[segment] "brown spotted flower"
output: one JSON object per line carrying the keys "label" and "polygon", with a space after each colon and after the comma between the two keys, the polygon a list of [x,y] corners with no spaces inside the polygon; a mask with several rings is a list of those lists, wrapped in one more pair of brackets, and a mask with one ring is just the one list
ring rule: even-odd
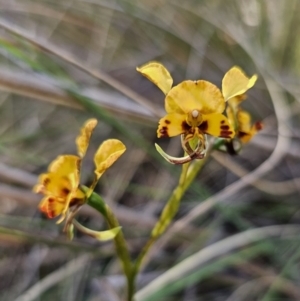
{"label": "brown spotted flower", "polygon": [[204,141],[203,135],[208,134],[216,137],[231,138],[234,136],[234,131],[226,116],[222,114],[225,108],[225,100],[220,90],[213,84],[204,80],[199,80],[195,81],[189,80],[184,81],[172,88],[173,80],[169,72],[162,64],[155,62],[151,62],[136,69],[142,74],[159,87],[165,93],[165,107],[167,114],[159,122],[157,133],[157,137],[171,137],[183,134],[188,140],[196,136]]}
{"label": "brown spotted flower", "polygon": [[103,142],[98,149],[94,157],[95,169],[95,177],[88,193],[84,193],[80,188],[80,176],[81,162],[86,153],[92,133],[97,124],[97,119],[90,119],[83,126],[79,135],[76,140],[77,149],[78,155],[60,155],[49,165],[48,172],[39,176],[38,183],[33,189],[36,193],[41,193],[45,195],[39,205],[40,210],[46,214],[50,218],[61,216],[58,222],[63,221],[68,214],[71,213],[70,223],[76,211],[84,204],[94,188],[102,174],[123,154],[126,149],[124,145],[121,141],[114,139],[110,139]]}
{"label": "brown spotted flower", "polygon": [[241,91],[245,87],[240,87],[239,84],[233,85],[232,78],[225,75],[223,81],[223,95],[218,87],[208,81],[202,80],[193,81],[191,80],[186,80],[173,87],[173,80],[167,69],[161,64],[157,62],[150,62],[140,67],[136,70],[146,77],[165,93],[165,109],[167,113],[164,117],[160,119],[157,131],[157,137],[171,137],[181,135],[183,148],[187,154],[187,156],[180,158],[169,157],[160,147],[156,145],[157,151],[167,160],[172,163],[182,164],[197,158],[204,158],[206,151],[206,134],[217,137],[226,138],[233,138],[235,134],[234,129],[232,125],[223,113],[225,109],[226,100],[233,97]]}

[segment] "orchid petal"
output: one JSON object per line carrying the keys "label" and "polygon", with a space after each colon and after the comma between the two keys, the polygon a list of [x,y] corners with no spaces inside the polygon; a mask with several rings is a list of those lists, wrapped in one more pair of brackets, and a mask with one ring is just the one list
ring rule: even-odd
{"label": "orchid petal", "polygon": [[96,165],[95,172],[98,180],[104,172],[125,152],[126,148],[124,144],[120,141],[116,139],[110,139],[103,142],[98,149],[94,157],[95,167]]}
{"label": "orchid petal", "polygon": [[227,101],[232,98],[236,96],[241,95],[254,86],[255,83],[257,79],[257,75],[253,75],[250,79],[245,74],[239,67],[235,66],[234,66],[226,73],[222,81],[222,90],[225,101]]}
{"label": "orchid petal", "polygon": [[139,72],[153,83],[165,94],[167,94],[170,90],[172,86],[173,82],[173,80],[168,70],[161,64],[157,62],[150,62],[140,67],[135,68]]}
{"label": "orchid petal", "polygon": [[201,80],[195,81],[187,80],[172,88],[170,92],[166,95],[166,108],[167,112],[172,110],[168,108],[173,108],[172,112],[181,112],[174,108],[174,103],[186,114],[193,110],[198,110],[202,114],[222,113],[225,108],[225,102],[221,92],[215,85],[207,81]]}
{"label": "orchid petal", "polygon": [[80,157],[82,158],[85,156],[88,146],[89,146],[90,138],[94,129],[98,123],[96,119],[88,119],[82,127],[80,133],[76,139],[77,151]]}

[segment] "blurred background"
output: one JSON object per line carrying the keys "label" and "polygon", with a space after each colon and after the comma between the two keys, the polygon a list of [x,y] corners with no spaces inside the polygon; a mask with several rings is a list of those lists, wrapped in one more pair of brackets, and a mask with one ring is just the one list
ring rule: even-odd
{"label": "blurred background", "polygon": [[[151,60],[160,61],[170,70],[176,84],[185,79],[205,79],[220,86],[224,73],[234,65],[240,66],[248,75],[259,74],[258,82],[248,93],[248,99],[243,104],[256,121],[262,121],[265,127],[236,157],[215,151],[183,198],[176,221],[154,247],[138,280],[139,300],[220,300],[225,301],[260,300],[300,300],[300,260],[299,143],[300,1],[218,0],[63,0],[0,0],[0,270],[0,300],[7,301],[74,301],[115,301],[124,299],[124,281],[112,242],[101,243],[79,233],[69,242],[56,222],[48,219],[36,209],[41,197],[30,192],[39,174],[45,172],[50,161],[60,154],[76,154],[75,139],[83,122],[90,117],[96,117],[99,121],[83,164],[82,184],[90,183],[93,171],[93,155],[99,144],[106,138],[119,138],[126,145],[127,151],[115,165],[105,173],[96,189],[112,207],[120,221],[133,258],[138,255],[178,179],[182,167],[169,165],[155,152],[154,143],[158,143],[167,152],[175,156],[182,156],[180,138],[156,139],[157,120],[164,115],[164,96],[153,84],[136,72],[135,68]],[[107,228],[102,218],[92,209],[85,206],[77,217],[81,223],[97,231]],[[172,266],[177,276],[168,285],[143,294],[143,289],[155,279],[161,279]],[[178,263],[202,251],[201,256],[194,259],[194,268],[184,272]]]}

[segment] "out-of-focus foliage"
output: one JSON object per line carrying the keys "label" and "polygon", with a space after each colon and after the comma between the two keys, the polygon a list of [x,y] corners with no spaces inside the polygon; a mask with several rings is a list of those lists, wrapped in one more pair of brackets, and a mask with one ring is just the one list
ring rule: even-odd
{"label": "out-of-focus foliage", "polygon": [[[81,182],[89,185],[93,180],[93,155],[101,141],[110,138],[120,139],[128,150],[103,177],[95,190],[109,202],[119,219],[133,257],[140,251],[172,189],[177,185],[179,167],[166,165],[155,150],[157,121],[164,115],[163,95],[154,85],[140,75],[135,68],[153,60],[163,63],[172,75],[175,85],[185,79],[205,79],[220,87],[223,74],[234,65],[240,66],[249,75],[258,74],[258,80],[241,106],[251,114],[254,121],[263,121],[265,127],[243,149],[237,157],[215,152],[185,195],[175,222],[154,248],[138,281],[138,299],[147,284],[173,267],[180,277],[163,288],[157,287],[142,300],[264,300],[300,300],[299,241],[300,201],[299,135],[300,19],[300,2],[296,0],[283,1],[233,0],[142,0],[63,0],[0,0],[0,240],[0,300],[44,300],[70,301],[121,300],[124,292],[124,282],[112,242],[101,243],[78,233],[72,243],[66,240],[61,228],[38,212],[37,205],[41,197],[30,192],[39,174],[46,171],[48,165],[57,155],[76,153],[74,140],[83,121],[91,117],[99,120],[83,165]],[[103,230],[107,228],[94,210],[83,206],[79,216],[80,223],[92,229]],[[159,145],[173,156],[182,156],[180,140],[159,139]],[[180,261],[195,258],[193,269],[183,271]],[[202,249],[202,257],[193,257]]]}

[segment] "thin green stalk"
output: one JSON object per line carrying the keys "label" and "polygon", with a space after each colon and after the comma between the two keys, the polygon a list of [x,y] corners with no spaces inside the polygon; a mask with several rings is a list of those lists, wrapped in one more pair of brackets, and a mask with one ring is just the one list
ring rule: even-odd
{"label": "thin green stalk", "polygon": [[[121,262],[123,270],[127,280],[128,289],[127,292],[127,301],[131,301],[135,292],[135,283],[132,278],[133,269],[130,256],[126,242],[122,230],[116,236],[114,240],[117,254]],[[106,220],[106,221],[111,229],[120,226],[119,222],[110,208],[97,193],[92,193],[88,200],[88,204],[102,214]],[[87,189],[83,186],[83,190]]]}
{"label": "thin green stalk", "polygon": [[158,221],[152,231],[151,236],[139,255],[134,265],[134,269],[133,278],[135,278],[139,271],[141,267],[143,261],[146,255],[157,240],[166,230],[169,225],[173,219],[177,212],[182,198],[187,189],[188,189],[195,178],[204,165],[208,156],[206,158],[201,160],[194,161],[191,165],[191,163],[184,164],[182,167],[182,170],[179,181],[178,186],[174,189],[172,194],[166,204]]}
{"label": "thin green stalk", "polygon": [[184,192],[188,189],[194,180],[195,178],[201,170],[209,157],[211,151],[210,149],[207,153],[206,157],[204,159],[198,160],[193,162],[190,168],[185,181],[183,189],[184,189]]}

